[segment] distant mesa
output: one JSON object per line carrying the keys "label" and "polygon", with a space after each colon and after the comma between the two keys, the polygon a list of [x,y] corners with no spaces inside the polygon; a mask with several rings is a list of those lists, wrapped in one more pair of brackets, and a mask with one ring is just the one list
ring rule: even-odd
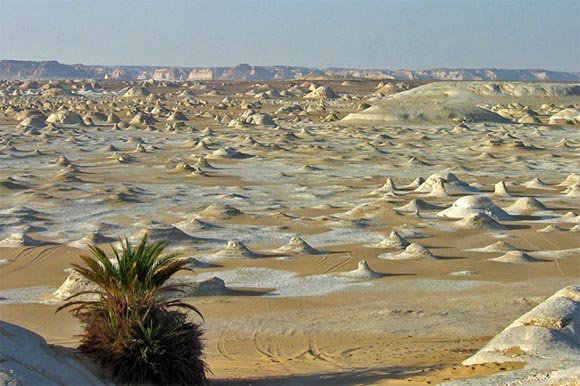
{"label": "distant mesa", "polygon": [[[74,64],[63,64],[56,61],[38,61],[0,60],[0,79],[94,79],[145,80],[149,79],[171,81],[224,80],[252,80],[346,78],[367,79],[432,80],[541,81],[563,81],[574,82],[580,79],[579,73],[542,70],[467,69],[439,69],[417,70],[360,69],[344,68],[317,68],[279,65],[275,66],[255,66],[247,64],[241,64],[231,67],[169,67],[147,66],[114,66]],[[402,90],[399,86],[383,83],[376,93],[389,96],[392,92]]]}

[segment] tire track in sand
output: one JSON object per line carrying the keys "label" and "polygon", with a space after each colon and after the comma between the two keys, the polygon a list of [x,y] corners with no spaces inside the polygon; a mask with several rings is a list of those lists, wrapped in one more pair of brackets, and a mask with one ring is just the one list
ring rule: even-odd
{"label": "tire track in sand", "polygon": [[9,265],[5,266],[2,273],[0,273],[0,276],[2,276],[25,269],[29,264],[33,263],[37,263],[53,256],[58,250],[60,246],[56,245],[57,246],[32,247],[28,247],[19,252],[15,257],[13,262]]}
{"label": "tire track in sand", "polygon": [[229,360],[235,360],[231,354],[226,348],[226,345],[225,345],[227,333],[228,333],[232,322],[228,321],[225,326],[220,335],[216,343],[217,353],[218,351],[219,355]]}

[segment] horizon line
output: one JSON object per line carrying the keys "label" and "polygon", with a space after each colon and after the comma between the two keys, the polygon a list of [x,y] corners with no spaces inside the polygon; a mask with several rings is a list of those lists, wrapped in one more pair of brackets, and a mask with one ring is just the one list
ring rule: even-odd
{"label": "horizon line", "polygon": [[19,62],[35,62],[39,63],[46,62],[54,62],[68,66],[81,65],[89,67],[144,67],[167,68],[189,69],[212,68],[230,68],[242,65],[247,65],[253,67],[285,67],[294,68],[325,69],[355,70],[366,71],[412,71],[447,70],[497,70],[520,71],[544,71],[565,73],[580,74],[580,69],[577,71],[559,70],[555,70],[544,68],[517,68],[495,67],[445,67],[443,66],[418,69],[404,68],[395,69],[385,68],[368,68],[352,67],[330,66],[320,66],[298,65],[276,64],[267,65],[257,64],[252,64],[241,62],[234,65],[192,66],[168,65],[134,64],[88,64],[80,62],[74,63],[65,63],[55,59],[45,59],[41,60],[25,59],[0,59],[0,62],[6,61]]}

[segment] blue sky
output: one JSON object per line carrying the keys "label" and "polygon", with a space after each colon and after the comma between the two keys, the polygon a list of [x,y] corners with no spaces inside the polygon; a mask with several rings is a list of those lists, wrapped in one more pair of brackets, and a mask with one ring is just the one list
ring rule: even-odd
{"label": "blue sky", "polygon": [[566,71],[580,71],[580,1],[576,0],[337,0],[213,0],[201,1],[23,0],[0,0],[0,59],[41,60],[56,60],[65,63],[179,66],[230,66],[242,63],[261,65],[281,64],[320,67],[343,67],[397,69],[460,68],[536,68]]}

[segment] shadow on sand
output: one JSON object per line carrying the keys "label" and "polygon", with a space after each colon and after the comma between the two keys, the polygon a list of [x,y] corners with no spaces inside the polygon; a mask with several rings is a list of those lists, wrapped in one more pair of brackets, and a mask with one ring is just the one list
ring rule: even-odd
{"label": "shadow on sand", "polygon": [[231,379],[211,379],[210,386],[311,386],[315,385],[330,386],[371,385],[383,380],[400,380],[419,375],[425,375],[435,369],[432,367],[383,367],[379,368],[374,368],[354,369],[345,371],[329,373],[320,373],[278,376],[259,378]]}

